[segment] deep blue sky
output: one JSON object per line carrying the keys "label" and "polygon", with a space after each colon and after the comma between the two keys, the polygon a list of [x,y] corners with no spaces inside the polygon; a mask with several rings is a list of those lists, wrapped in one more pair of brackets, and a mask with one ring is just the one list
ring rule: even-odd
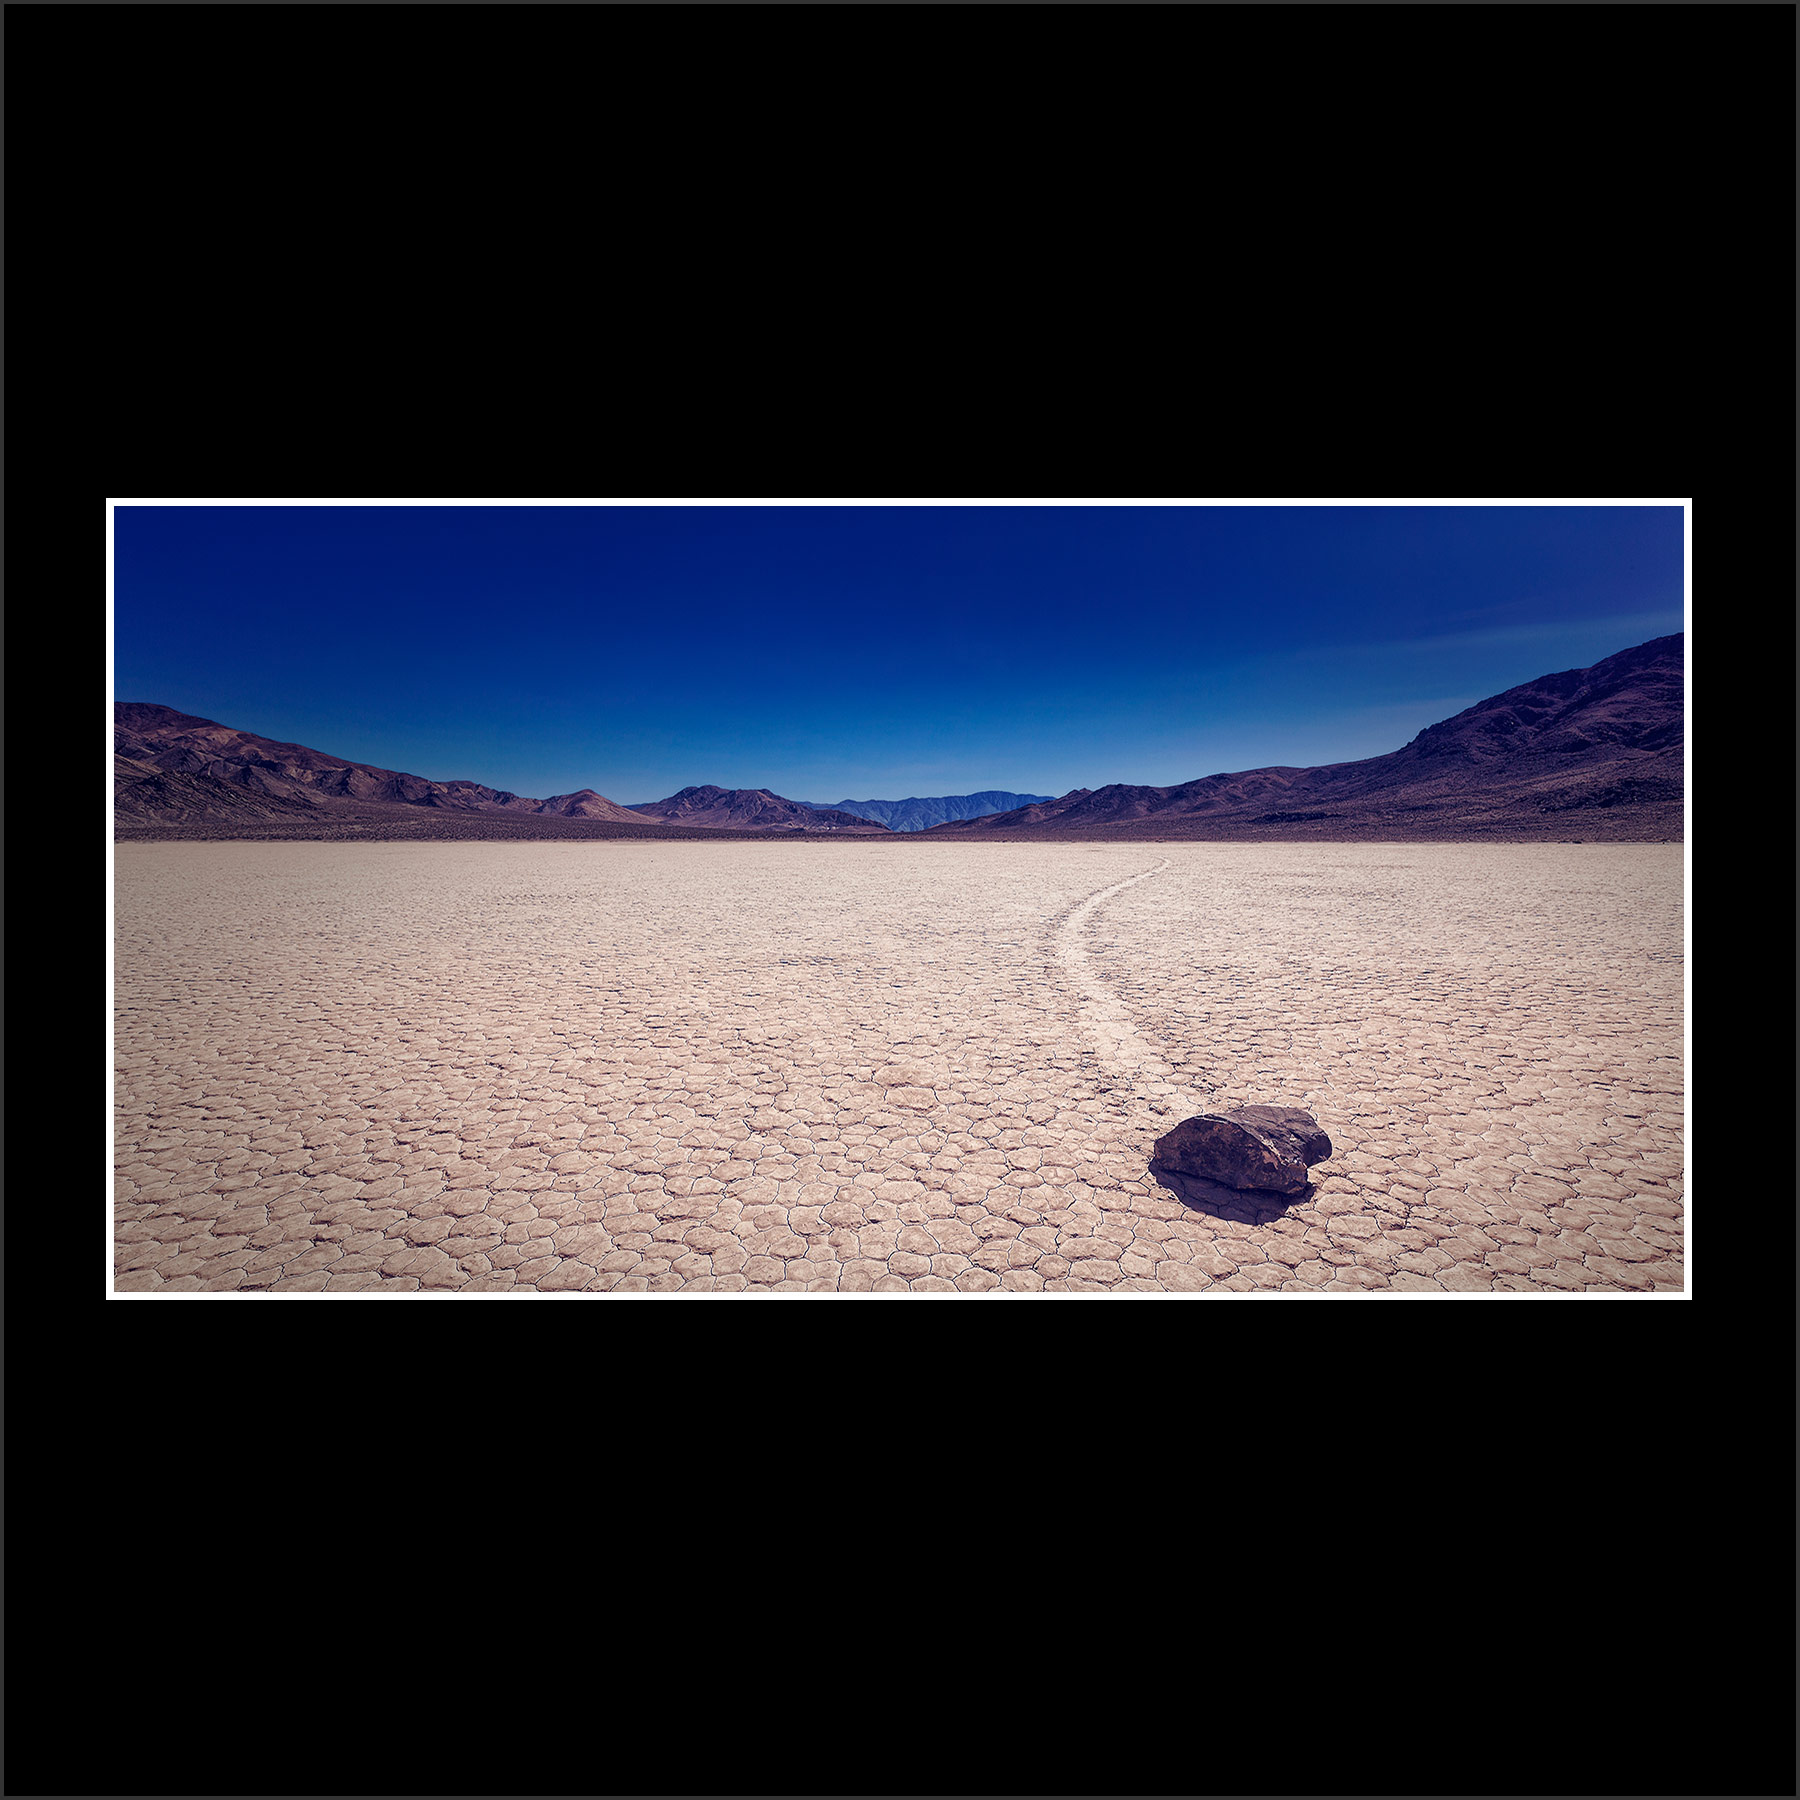
{"label": "deep blue sky", "polygon": [[434,779],[469,778],[538,798],[588,787],[626,803],[658,798],[690,784],[757,787],[815,802],[1004,789],[1052,794],[1119,781],[1160,785],[1270,764],[1309,765],[1382,754],[1483,696],[1683,628],[1680,508],[823,507],[316,508],[119,506],[115,512],[115,698],[164,703],[257,733]]}

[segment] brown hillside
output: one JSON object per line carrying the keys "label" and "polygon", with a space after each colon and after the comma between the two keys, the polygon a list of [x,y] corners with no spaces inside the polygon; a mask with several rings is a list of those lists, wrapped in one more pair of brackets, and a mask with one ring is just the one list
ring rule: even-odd
{"label": "brown hillside", "polygon": [[894,835],[887,826],[838,809],[809,807],[762,790],[727,790],[709,785],[687,788],[661,801],[641,804],[629,810],[636,815],[684,825],[759,831],[824,831],[881,836]]}
{"label": "brown hillside", "polygon": [[1313,768],[1276,767],[1210,776],[1171,787],[1112,786],[1075,790],[1055,801],[933,828],[924,837],[976,834],[1033,838],[1317,839],[1482,837],[1642,841],[1682,836],[1683,636],[1676,634],[1635,647],[1587,668],[1542,677],[1495,696],[1421,732],[1404,748],[1380,757]]}
{"label": "brown hillside", "polygon": [[230,819],[278,821],[320,816],[318,809],[394,805],[457,812],[523,814],[605,821],[640,829],[654,823],[589,789],[541,801],[461,779],[443,782],[353,762],[295,744],[272,740],[159,705],[115,703],[115,818],[132,826],[208,824]]}

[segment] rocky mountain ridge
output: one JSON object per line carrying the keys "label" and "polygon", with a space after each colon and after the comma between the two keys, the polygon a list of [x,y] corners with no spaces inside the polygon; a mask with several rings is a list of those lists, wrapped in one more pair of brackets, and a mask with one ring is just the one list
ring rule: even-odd
{"label": "rocky mountain ridge", "polygon": [[[903,832],[923,830],[940,823],[989,815],[1052,800],[1053,796],[990,790],[960,796],[912,797],[902,800],[839,801],[834,810],[846,811]],[[798,802],[815,810],[832,810],[819,803]]]}
{"label": "rocky mountain ridge", "polygon": [[[1477,703],[1383,756],[1312,768],[1277,766],[1205,777],[1167,787],[1115,784],[1048,798],[1003,793],[821,807],[758,790],[692,786],[659,801],[623,806],[590,789],[538,800],[468,780],[434,781],[266,738],[158,704],[115,704],[114,820],[121,835],[381,837],[759,835],[1181,839],[1568,838],[1637,841],[1680,838],[1683,830],[1684,638],[1676,634],[1634,647],[1587,668],[1545,675]],[[923,824],[906,808],[1003,800],[1023,802],[1004,810]]]}
{"label": "rocky mountain ridge", "polygon": [[1304,826],[1307,837],[1354,837],[1377,833],[1417,836],[1498,832],[1538,837],[1679,838],[1682,830],[1684,711],[1683,634],[1675,634],[1633,647],[1588,668],[1545,675],[1494,696],[1420,732],[1400,750],[1375,758],[1310,768],[1279,766],[1210,776],[1168,787],[1113,784],[988,817],[936,826],[931,835],[1270,837]]}
{"label": "rocky mountain ridge", "polygon": [[178,823],[185,819],[302,817],[319,807],[405,805],[465,812],[500,812],[642,824],[645,820],[590,789],[538,800],[466,780],[442,782],[332,756],[301,745],[273,740],[160,705],[120,702],[114,705],[115,811],[118,817],[143,822]]}
{"label": "rocky mountain ridge", "polygon": [[661,801],[631,804],[626,810],[633,815],[686,825],[769,831],[822,831],[887,835],[888,826],[850,812],[814,807],[778,796],[765,789],[726,790],[714,785],[690,786]]}

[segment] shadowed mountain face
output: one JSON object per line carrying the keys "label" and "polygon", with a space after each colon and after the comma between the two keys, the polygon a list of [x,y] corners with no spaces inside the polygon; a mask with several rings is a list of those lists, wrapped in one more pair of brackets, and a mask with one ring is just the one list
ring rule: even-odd
{"label": "shadowed mountain face", "polygon": [[747,830],[856,832],[886,834],[887,826],[838,809],[816,808],[775,795],[766,790],[726,790],[712,785],[689,787],[661,801],[635,804],[628,809],[631,814],[683,825]]}
{"label": "shadowed mountain face", "polygon": [[[1051,801],[1053,796],[1013,793],[994,790],[959,796],[858,801],[843,800],[835,808],[885,825],[896,831],[919,831],[947,821],[969,819],[1020,808],[1036,802]],[[820,811],[832,809],[806,802],[798,803]]]}
{"label": "shadowed mountain face", "polygon": [[1682,836],[1684,706],[1683,637],[1677,633],[1624,651],[1591,667],[1542,677],[1489,699],[1419,733],[1410,744],[1385,756],[1314,768],[1277,767],[1211,776],[1171,787],[1111,785],[987,817],[935,827],[940,833],[1010,833],[1041,837],[1284,837],[1334,838],[1481,835],[1639,840]]}
{"label": "shadowed mountain face", "polygon": [[589,789],[540,801],[468,781],[434,782],[417,776],[355,763],[304,747],[267,739],[159,705],[120,702],[115,705],[115,815],[121,823],[170,825],[301,818],[346,807],[425,807],[465,813],[500,812],[645,825],[646,820]]}

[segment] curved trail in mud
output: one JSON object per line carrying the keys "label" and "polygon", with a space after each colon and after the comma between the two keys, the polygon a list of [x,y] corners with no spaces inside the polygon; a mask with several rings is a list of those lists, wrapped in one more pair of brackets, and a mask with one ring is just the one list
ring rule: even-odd
{"label": "curved trail in mud", "polygon": [[1096,910],[1116,895],[1156,875],[1169,866],[1168,860],[1103,888],[1076,905],[1057,928],[1054,940],[1055,958],[1075,992],[1077,1020],[1105,1076],[1113,1080],[1117,1097],[1150,1123],[1170,1121],[1202,1109],[1207,1096],[1179,1077],[1153,1044],[1139,1032],[1128,1010],[1091,969],[1082,941],[1082,931]]}

